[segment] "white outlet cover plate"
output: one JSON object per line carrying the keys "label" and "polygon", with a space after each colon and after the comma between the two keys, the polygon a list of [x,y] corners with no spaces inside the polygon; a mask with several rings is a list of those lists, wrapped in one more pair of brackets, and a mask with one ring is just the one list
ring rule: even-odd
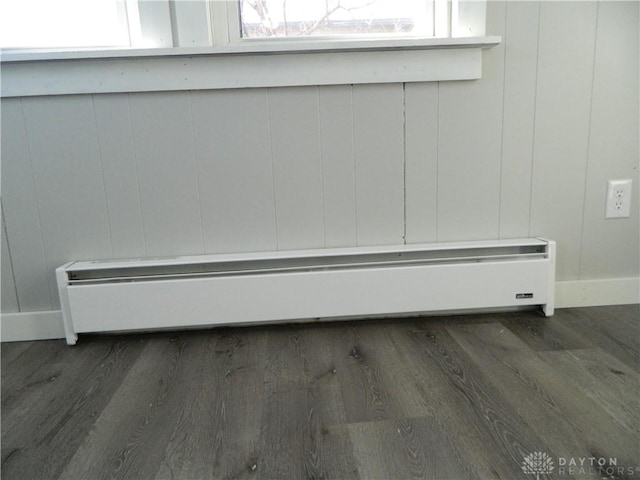
{"label": "white outlet cover plate", "polygon": [[630,216],[631,197],[632,179],[625,179],[623,180],[610,180],[608,183],[606,209],[606,218],[625,218]]}

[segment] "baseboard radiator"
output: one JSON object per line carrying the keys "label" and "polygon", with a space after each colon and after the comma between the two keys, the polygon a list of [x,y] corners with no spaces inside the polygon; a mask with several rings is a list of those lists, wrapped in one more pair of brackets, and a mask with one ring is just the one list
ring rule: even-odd
{"label": "baseboard radiator", "polygon": [[167,258],[72,262],[57,268],[57,278],[67,342],[74,345],[80,333],[107,332],[249,324],[388,315],[401,315],[458,310],[540,305],[547,316],[554,314],[555,242],[543,239],[508,240],[289,251],[262,253],[194,256]]}

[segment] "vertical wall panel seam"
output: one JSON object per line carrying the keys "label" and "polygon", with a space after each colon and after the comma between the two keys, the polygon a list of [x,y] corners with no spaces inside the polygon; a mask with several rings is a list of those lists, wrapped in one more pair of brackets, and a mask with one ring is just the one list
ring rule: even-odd
{"label": "vertical wall panel seam", "polygon": [[595,77],[596,59],[599,25],[600,0],[596,4],[596,15],[594,31],[594,40],[592,60],[592,70],[590,92],[589,113],[587,134],[586,143],[587,143],[585,169],[585,176],[584,180],[582,204],[581,229],[578,250],[578,273],[577,277],[579,281],[582,276],[583,248],[585,231],[586,209],[586,203],[589,174],[589,167],[591,155],[591,144],[590,140],[592,131],[592,122],[594,83]]}
{"label": "vertical wall panel seam", "polygon": [[531,157],[529,196],[529,219],[528,236],[531,236],[532,225],[533,201],[534,172],[535,162],[535,152],[537,123],[537,105],[538,89],[540,53],[540,40],[541,24],[543,0],[538,0],[538,20],[536,46],[535,88],[534,90],[533,115],[533,128],[531,144]]}
{"label": "vertical wall panel seam", "polygon": [[126,97],[127,103],[127,110],[130,128],[134,163],[136,175],[136,185],[139,203],[141,223],[142,223],[143,243],[145,255],[146,257],[148,255],[147,236],[144,217],[143,200],[141,193],[140,182],[140,175],[138,161],[138,157],[135,138],[135,130],[133,123],[131,112],[131,105],[130,98],[131,94],[127,93]]}
{"label": "vertical wall panel seam", "polygon": [[500,175],[500,179],[498,197],[498,238],[502,238],[502,210],[503,206],[502,202],[503,198],[503,184],[504,174],[503,170],[504,162],[504,133],[505,107],[506,103],[505,99],[506,93],[507,52],[508,44],[508,39],[507,35],[508,31],[508,11],[509,3],[508,0],[505,4],[505,8],[503,24],[503,42],[504,46],[503,57],[503,73],[502,96],[502,111],[501,120],[500,143],[500,161],[499,165]]}
{"label": "vertical wall panel seam", "polygon": [[350,140],[351,152],[351,164],[353,175],[353,182],[352,197],[353,201],[352,208],[354,224],[354,237],[352,237],[352,246],[357,245],[357,233],[358,229],[357,208],[356,174],[355,165],[355,145],[354,130],[353,105],[353,98],[352,85],[348,85],[349,89],[349,97],[350,107],[349,105],[351,134]]}
{"label": "vertical wall panel seam", "polygon": [[407,244],[407,129],[406,125],[407,121],[406,108],[406,82],[402,82],[402,116],[403,156],[403,234],[402,238],[405,245]]}
{"label": "vertical wall panel seam", "polygon": [[102,145],[100,141],[99,129],[97,122],[97,117],[95,105],[95,94],[90,94],[93,119],[94,120],[93,125],[95,129],[97,147],[98,149],[98,160],[100,167],[100,173],[107,216],[107,230],[109,237],[109,241],[111,249],[111,258],[114,258],[114,252],[113,237],[111,229],[111,213],[109,207],[104,170],[102,150]]}
{"label": "vertical wall panel seam", "polygon": [[[22,124],[25,134],[27,154],[27,161],[35,198],[36,213],[38,221],[38,229],[40,236],[40,242],[42,249],[45,270],[48,266],[47,255],[42,228],[40,205],[37,193],[38,192],[34,174],[34,170],[33,166],[31,148],[28,130],[26,125],[26,121],[23,104],[23,99],[20,97],[20,110],[22,118]],[[47,289],[49,293],[49,305],[53,308],[55,298],[57,297],[57,292],[51,292],[51,282],[47,281]]]}
{"label": "vertical wall panel seam", "polygon": [[435,240],[438,241],[439,233],[439,187],[440,171],[439,167],[440,161],[440,134],[439,130],[440,122],[440,88],[441,82],[437,82],[436,85],[436,147],[436,162],[435,203]]}
{"label": "vertical wall panel seam", "polygon": [[273,146],[273,135],[271,117],[270,98],[269,93],[270,89],[266,88],[265,91],[267,114],[267,119],[269,139],[269,149],[271,162],[272,184],[274,211],[275,242],[276,250],[279,250],[278,219],[278,209],[276,195],[276,187],[275,170]]}
{"label": "vertical wall panel seam", "polygon": [[15,275],[15,271],[13,265],[13,259],[11,253],[11,249],[7,232],[5,216],[4,215],[4,209],[2,205],[0,199],[0,208],[1,222],[4,233],[3,231],[6,241],[6,245],[9,258],[9,264],[11,271],[11,275],[13,282],[13,286],[14,292],[16,299],[16,304],[18,312],[21,312],[20,301],[18,295],[17,285]]}
{"label": "vertical wall panel seam", "polygon": [[196,193],[198,200],[198,204],[200,223],[202,253],[206,253],[205,247],[204,230],[203,210],[202,205],[202,197],[200,191],[200,181],[199,168],[196,150],[195,133],[193,113],[192,104],[191,91],[186,91],[189,110],[190,133],[191,141],[191,149],[193,157],[196,179],[195,177]]}
{"label": "vertical wall panel seam", "polygon": [[352,147],[353,168],[354,174],[354,194],[355,200],[354,205],[355,211],[356,245],[359,245],[358,213],[358,181],[357,160],[356,155],[357,151],[355,131],[355,125],[356,121],[355,117],[354,98],[354,87],[352,83],[350,86],[350,96],[351,118]]}
{"label": "vertical wall panel seam", "polygon": [[327,243],[326,239],[327,237],[327,232],[326,209],[325,200],[326,202],[324,175],[324,154],[322,132],[322,123],[320,101],[320,86],[315,87],[316,92],[317,108],[318,130],[317,132],[318,136],[318,142],[320,159],[321,187],[320,193],[322,198],[323,222],[323,245],[326,249]]}

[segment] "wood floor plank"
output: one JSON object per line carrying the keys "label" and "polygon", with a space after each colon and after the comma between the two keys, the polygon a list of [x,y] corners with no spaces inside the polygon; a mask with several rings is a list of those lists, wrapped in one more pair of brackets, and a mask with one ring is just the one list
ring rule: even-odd
{"label": "wood floor plank", "polygon": [[[304,477],[306,451],[309,446],[304,444],[306,430],[315,432],[313,422],[317,419],[311,415],[311,407],[308,397],[307,382],[308,368],[302,356],[299,325],[275,327],[268,335],[268,343],[265,362],[263,412],[264,421],[261,428],[259,446],[261,460],[258,473],[261,479],[292,479]],[[315,439],[312,432],[311,441]]]}
{"label": "wood floor plank", "polygon": [[[2,439],[3,449],[9,449],[10,458],[2,464],[3,475],[10,479],[16,473],[18,478],[56,478],[87,435],[96,418],[103,409],[140,353],[144,338],[109,337],[86,339],[80,348],[65,348],[65,354],[58,358],[59,362],[43,366],[39,371],[26,379],[27,385],[7,394],[2,420]],[[51,455],[51,444],[60,446],[55,455]]]}
{"label": "wood floor plank", "polygon": [[543,358],[553,369],[564,373],[565,377],[571,381],[572,388],[599,404],[612,418],[619,426],[626,429],[640,439],[640,373],[632,370],[612,356],[604,352],[599,348],[583,349],[563,352],[551,352]]}
{"label": "wood floor plank", "polygon": [[50,340],[39,342],[29,342],[29,346],[17,358],[10,366],[2,365],[2,398],[4,399],[7,394],[11,395],[18,389],[25,385],[26,379],[30,378],[40,370],[43,366],[60,363],[59,358],[69,353],[67,346],[63,340]]}
{"label": "wood floor plank", "polygon": [[345,324],[341,327],[342,334],[333,336],[332,348],[338,377],[340,382],[347,423],[364,422],[390,419],[422,416],[427,414],[428,410],[413,380],[408,375],[398,351],[391,338],[378,322],[357,322],[351,325]]}
{"label": "wood floor plank", "polygon": [[622,306],[582,308],[560,310],[561,320],[565,325],[593,344],[599,347],[636,371],[640,371],[640,305],[624,305]]}
{"label": "wood floor plank", "polygon": [[[546,385],[523,370],[518,366],[527,360],[540,362],[534,351],[530,350],[523,342],[500,323],[494,324],[446,326],[446,329],[486,376],[487,381],[498,389],[504,401],[510,404],[526,422],[527,427],[539,438],[543,438],[550,452],[555,455],[570,458],[586,457],[590,455],[589,446],[584,443],[580,427],[566,421],[567,415],[546,389]],[[525,428],[523,424],[520,428],[521,433]]]}
{"label": "wood floor plank", "polygon": [[271,338],[265,371],[265,398],[263,428],[261,432],[259,478],[274,479],[321,478],[349,479],[358,477],[348,432],[344,429],[331,427],[345,416],[338,390],[339,384],[336,375],[335,358],[331,357],[329,343],[322,341],[325,326],[296,327],[277,332],[284,334],[278,338]]}
{"label": "wood floor plank", "polygon": [[[575,429],[586,452],[598,452],[608,457],[616,457],[633,465],[639,461],[637,448],[638,440],[634,435],[616,425],[613,418],[595,402],[572,387],[571,378],[545,361],[549,352],[538,352],[528,351],[523,344],[516,336],[501,334],[498,327],[480,326],[476,328],[478,332],[474,339],[465,343],[465,349],[472,349],[471,345],[474,341],[477,354],[482,348],[491,351],[495,355],[508,358],[504,362],[531,384],[540,386],[538,394],[548,398],[547,403],[556,407],[563,419],[562,428]],[[540,428],[541,423],[547,419],[542,416],[534,428]],[[533,451],[547,451],[555,454],[550,444],[547,450],[530,450]],[[553,441],[552,437],[548,436],[549,441]],[[523,405],[523,412],[527,411]],[[549,429],[553,428],[550,424]]]}
{"label": "wood floor plank", "polygon": [[608,320],[604,322],[600,322],[603,329],[610,331],[611,334],[617,335],[623,332],[636,338],[640,337],[640,305],[636,304],[631,304],[627,305],[617,305],[568,309],[567,311],[573,313],[578,316],[584,316],[589,321]]}
{"label": "wood floor plank", "polygon": [[301,330],[300,337],[307,377],[307,398],[310,406],[305,439],[305,478],[359,479],[357,466],[353,453],[353,447],[348,431],[344,426],[346,422],[346,413],[343,400],[342,389],[337,373],[337,360],[331,347],[335,341],[335,333],[346,329],[346,324],[338,325],[315,325]]}
{"label": "wood floor plank", "polygon": [[[521,470],[523,457],[532,452],[548,452],[558,465],[558,457],[613,457],[623,466],[640,467],[640,349],[638,305],[561,310],[550,320],[536,311],[291,325],[281,325],[128,335],[81,336],[79,344],[71,348],[62,341],[28,342],[2,351],[2,480],[53,479],[292,479],[306,478],[349,479],[428,478],[438,480],[534,478]],[[570,475],[556,471],[541,478],[595,478],[590,473]],[[614,478],[630,477],[627,470]]]}
{"label": "wood floor plank", "polygon": [[0,345],[0,364],[2,370],[9,368],[14,361],[26,350],[34,343],[32,342],[25,341],[21,342],[5,342]]}
{"label": "wood floor plank", "polygon": [[564,313],[560,309],[557,314],[553,317],[536,316],[532,315],[522,315],[517,313],[507,314],[502,318],[501,323],[525,342],[534,350],[541,351],[562,350],[588,348],[593,344],[582,337],[571,329],[563,324]]}
{"label": "wood floor plank", "polygon": [[517,478],[523,474],[520,467],[523,457],[527,452],[547,450],[546,441],[535,433],[518,412],[487,379],[485,374],[462,350],[443,325],[437,322],[420,322],[397,333],[398,342],[406,345],[406,361],[416,372],[423,371],[426,375],[415,375],[423,381],[422,393],[434,407],[434,415],[440,419],[443,429],[448,428],[451,435],[448,443],[458,446],[460,452],[455,454],[462,464],[468,477],[478,475],[482,478]]}
{"label": "wood floor plank", "polygon": [[466,478],[460,464],[450,455],[443,432],[433,418],[423,417],[369,422],[352,423],[347,426],[355,449],[355,453],[361,478],[412,479],[455,479]]}
{"label": "wood floor plank", "polygon": [[335,334],[344,332],[348,330],[346,325],[322,324],[308,328],[304,328],[300,332],[307,372],[306,376],[312,396],[313,402],[322,421],[322,429],[328,429],[337,425],[343,425],[347,423],[347,417],[342,396],[342,388],[337,370],[338,358],[334,353],[332,346],[335,342]]}
{"label": "wood floor plank", "polygon": [[202,332],[192,363],[199,367],[190,373],[190,381],[184,386],[183,395],[187,400],[180,411],[164,454],[164,458],[157,474],[156,479],[207,478],[248,478],[255,474],[259,459],[258,446],[263,403],[262,384],[266,337],[265,330],[222,329],[208,333]]}
{"label": "wood floor plank", "polygon": [[175,337],[160,335],[151,338],[113,396],[96,421],[92,429],[60,476],[65,479],[91,478],[95,479],[110,478],[154,478],[160,465],[157,458],[161,458],[169,439],[167,434],[176,420],[175,412],[180,411],[185,399],[180,395],[189,376],[190,365],[184,361],[185,351],[192,353],[194,349],[189,347],[191,342]]}
{"label": "wood floor plank", "polygon": [[265,358],[265,366],[264,379],[265,389],[276,392],[284,392],[298,388],[301,383],[305,383],[309,375],[307,363],[302,351],[300,332],[305,327],[297,325],[288,325],[286,326],[273,326],[267,333],[267,347]]}
{"label": "wood floor plank", "polygon": [[[366,325],[358,323],[351,325],[340,325],[341,334],[335,338],[335,343],[331,346],[337,373],[337,377],[340,383],[346,423],[387,419],[392,418],[397,407],[382,381],[373,348],[361,339],[361,331]],[[347,384],[350,388],[344,388]]]}
{"label": "wood floor plank", "polygon": [[[265,479],[289,479],[304,478],[306,459],[305,453],[310,447],[313,451],[310,455],[317,454],[317,444],[315,423],[316,419],[312,414],[305,385],[301,383],[300,385],[290,385],[287,391],[270,390],[265,393],[264,408],[263,413],[265,421],[262,427],[260,442],[261,459],[259,477]],[[310,432],[310,438],[305,446],[306,431]]]}

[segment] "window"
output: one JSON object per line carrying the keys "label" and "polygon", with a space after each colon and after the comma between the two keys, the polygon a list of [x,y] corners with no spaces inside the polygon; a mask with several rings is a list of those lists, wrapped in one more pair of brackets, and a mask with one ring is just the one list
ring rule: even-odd
{"label": "window", "polygon": [[2,69],[1,93],[3,97],[100,93],[273,87],[292,86],[468,80],[482,78],[482,50],[500,44],[500,37],[485,37],[485,0],[0,0],[0,41]]}
{"label": "window", "polygon": [[392,38],[397,37],[430,38],[484,36],[484,1],[474,0],[27,0],[0,0],[0,47],[7,49],[89,49],[134,48],[219,47],[227,45],[240,45],[247,41],[305,38],[319,43],[324,38]]}
{"label": "window", "polygon": [[0,47],[4,49],[50,49],[55,50],[133,48],[171,48],[178,45],[181,37],[186,45],[196,32],[199,37],[197,46],[210,46],[208,1],[202,0],[0,0]]}
{"label": "window", "polygon": [[0,45],[4,48],[50,48],[125,47],[131,46],[128,28],[126,7],[125,3],[112,0],[30,0],[26,1],[2,0],[2,8],[0,16]]}
{"label": "window", "polygon": [[434,36],[433,1],[399,0],[322,0],[318,1],[300,0],[241,0],[241,26],[243,38],[260,38],[341,35],[386,35],[390,34]]}

